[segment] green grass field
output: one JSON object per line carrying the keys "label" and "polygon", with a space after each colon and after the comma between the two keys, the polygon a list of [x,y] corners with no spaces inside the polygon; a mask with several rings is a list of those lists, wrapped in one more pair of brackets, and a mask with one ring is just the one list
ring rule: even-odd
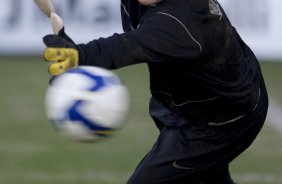
{"label": "green grass field", "polygon": [[[158,132],[148,114],[148,103],[149,93],[148,74],[145,65],[137,65],[116,71],[124,82],[130,89],[132,101],[132,108],[128,123],[119,133],[112,138],[95,144],[87,144],[75,143],[64,137],[58,135],[46,118],[44,108],[44,97],[49,78],[46,65],[40,57],[0,57],[0,82],[1,86],[0,97],[0,183],[7,184],[98,184],[124,184],[140,160],[151,147],[155,140]],[[232,176],[239,184],[282,184],[282,171],[282,136],[267,124],[253,146],[231,164]],[[272,63],[263,63],[262,67],[265,74],[270,95],[282,104],[281,95],[282,64]]]}

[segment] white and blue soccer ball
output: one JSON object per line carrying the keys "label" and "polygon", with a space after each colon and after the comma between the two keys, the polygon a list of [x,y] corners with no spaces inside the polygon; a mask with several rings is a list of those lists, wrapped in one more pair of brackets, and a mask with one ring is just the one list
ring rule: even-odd
{"label": "white and blue soccer ball", "polygon": [[111,71],[97,67],[82,66],[68,71],[67,72],[56,77],[48,88],[46,95],[46,110],[48,119],[52,121],[59,132],[77,141],[84,142],[94,142],[114,134],[118,130],[122,128],[126,120],[129,110],[129,96],[128,89],[123,85],[118,77]]}

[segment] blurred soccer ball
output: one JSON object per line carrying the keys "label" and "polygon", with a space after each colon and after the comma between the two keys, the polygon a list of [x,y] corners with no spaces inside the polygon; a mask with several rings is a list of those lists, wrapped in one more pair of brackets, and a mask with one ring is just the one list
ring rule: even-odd
{"label": "blurred soccer ball", "polygon": [[48,118],[52,121],[59,132],[75,140],[83,142],[94,142],[113,134],[124,125],[129,111],[129,96],[127,88],[123,85],[115,74],[108,70],[96,67],[89,67],[83,66],[69,71],[57,77],[53,80],[46,93],[46,110]]}

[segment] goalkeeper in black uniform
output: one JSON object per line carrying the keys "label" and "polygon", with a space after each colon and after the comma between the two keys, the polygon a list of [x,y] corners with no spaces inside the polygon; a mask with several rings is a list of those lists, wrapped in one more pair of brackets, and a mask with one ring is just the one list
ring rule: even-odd
{"label": "goalkeeper in black uniform", "polygon": [[[94,40],[86,44],[75,44],[61,29],[59,36],[53,35],[46,35],[43,40],[47,47],[44,58],[51,61],[58,60],[67,62],[51,62],[50,73],[55,75],[78,65],[98,66],[109,69],[115,69],[139,63],[147,63],[150,73],[150,87],[152,95],[150,106],[150,114],[161,132],[154,146],[141,162],[129,180],[127,184],[228,184],[233,182],[229,174],[228,166],[230,162],[246,149],[253,141],[261,129],[265,120],[268,104],[268,97],[258,61],[251,50],[244,42],[230,23],[223,10],[216,0],[121,0],[122,21],[125,34],[115,34],[111,37]],[[68,52],[72,53],[69,55],[63,55]],[[70,63],[66,65],[62,63]]]}

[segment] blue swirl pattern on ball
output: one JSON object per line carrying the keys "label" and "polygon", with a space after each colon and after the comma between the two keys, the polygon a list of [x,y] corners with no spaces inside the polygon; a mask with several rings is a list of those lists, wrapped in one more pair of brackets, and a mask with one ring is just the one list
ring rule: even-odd
{"label": "blue swirl pattern on ball", "polygon": [[[72,104],[68,110],[68,116],[67,118],[75,122],[78,121],[88,127],[88,128],[101,136],[107,135],[107,131],[111,131],[112,130],[111,128],[99,126],[98,123],[93,122],[93,120],[91,121],[84,117],[78,110],[80,106],[84,106],[82,105],[87,102],[83,100],[76,100],[73,105]],[[95,85],[91,86],[91,88],[87,90],[94,92],[99,90],[103,88],[104,86],[112,84],[120,84],[120,81],[113,77],[103,77],[96,75],[94,75],[84,70],[78,68],[76,69],[70,70],[68,73],[78,74],[82,74],[87,77],[91,78],[91,80],[95,81]]]}
{"label": "blue swirl pattern on ball", "polygon": [[70,119],[75,122],[76,121],[80,121],[78,122],[82,123],[97,134],[102,135],[106,135],[106,131],[110,131],[112,130],[111,128],[103,127],[100,126],[96,123],[92,121],[90,121],[82,115],[80,113],[78,110],[79,106],[83,105],[83,103],[87,103],[86,102],[82,100],[78,100],[80,101],[77,101],[69,108],[68,113]]}

